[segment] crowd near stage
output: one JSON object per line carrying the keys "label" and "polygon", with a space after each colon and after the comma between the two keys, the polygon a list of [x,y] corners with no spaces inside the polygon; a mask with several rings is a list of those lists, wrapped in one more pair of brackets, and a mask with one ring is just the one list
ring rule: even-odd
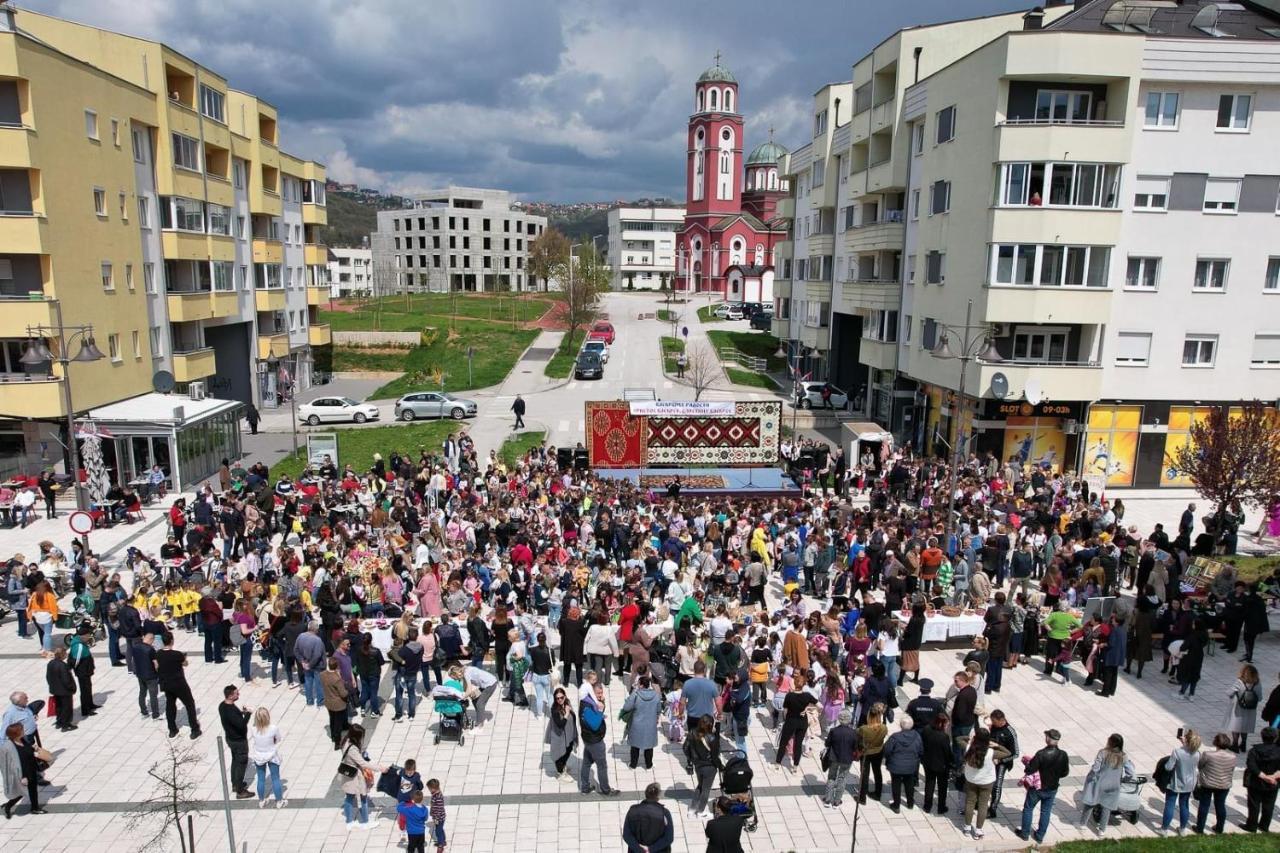
{"label": "crowd near stage", "polygon": [[796,498],[801,496],[801,489],[789,475],[776,467],[720,468],[596,468],[592,471],[597,477],[628,480],[640,488],[659,496],[665,496],[669,485],[679,478],[679,493],[683,496],[711,497]]}

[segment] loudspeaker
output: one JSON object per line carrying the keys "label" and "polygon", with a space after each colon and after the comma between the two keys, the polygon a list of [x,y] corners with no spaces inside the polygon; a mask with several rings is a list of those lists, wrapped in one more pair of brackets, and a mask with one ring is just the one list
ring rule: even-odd
{"label": "loudspeaker", "polygon": [[817,460],[817,454],[815,450],[811,448],[804,448],[801,452],[796,462],[796,467],[805,470],[813,470],[818,467]]}
{"label": "loudspeaker", "polygon": [[821,469],[827,465],[829,454],[829,448],[824,445],[817,447],[815,454],[815,469]]}
{"label": "loudspeaker", "polygon": [[558,448],[556,456],[559,469],[566,470],[572,467],[573,463],[573,454],[574,452],[572,448]]}
{"label": "loudspeaker", "polygon": [[573,461],[575,469],[582,470],[587,470],[589,467],[589,455],[587,449],[575,449]]}

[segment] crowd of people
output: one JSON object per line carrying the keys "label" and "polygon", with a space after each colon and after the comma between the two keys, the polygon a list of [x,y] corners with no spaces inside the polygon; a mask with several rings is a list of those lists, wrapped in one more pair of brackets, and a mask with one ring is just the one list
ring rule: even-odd
{"label": "crowd of people", "polygon": [[[265,465],[228,465],[219,485],[173,503],[166,542],[155,555],[131,549],[121,573],[80,551],[70,560],[75,627],[65,648],[52,640],[59,607],[42,569],[47,560],[11,559],[7,587],[41,635],[60,729],[74,731],[72,696],[79,692],[83,716],[93,715],[93,648],[100,624],[109,663],[136,676],[141,717],[157,720],[163,691],[169,737],[179,734],[179,704],[193,739],[203,732],[176,635],[200,634],[205,666],[237,661],[240,680],[300,690],[309,706],[325,708],[323,737],[333,744],[348,826],[367,826],[374,788],[393,796],[411,849],[446,845],[444,802],[436,779],[422,784],[411,761],[383,766],[370,761],[362,723],[383,715],[382,685],[391,680],[393,722],[415,718],[421,696],[431,701],[440,736],[458,738],[488,723],[493,694],[546,720],[547,767],[582,793],[613,797],[609,746],[621,742],[632,767],[650,769],[661,741],[676,744],[694,787],[689,816],[705,820],[710,849],[733,851],[755,812],[750,790],[713,797],[716,779],[740,770],[752,724],[777,730],[768,758],[795,772],[806,756],[818,758],[828,778],[823,805],[840,809],[851,783],[860,802],[881,799],[887,770],[893,812],[920,806],[946,815],[952,789],[963,791],[960,827],[977,840],[1015,780],[1024,793],[1019,836],[1044,841],[1059,784],[1071,772],[1058,730],[1023,741],[998,704],[1005,671],[1041,656],[1045,673],[1069,683],[1072,669],[1104,697],[1117,694],[1122,670],[1140,679],[1157,646],[1180,695],[1193,698],[1208,645],[1218,634],[1229,651],[1243,638],[1246,662],[1226,702],[1227,719],[1207,754],[1197,733],[1184,731],[1171,755],[1165,828],[1195,793],[1201,830],[1211,805],[1223,830],[1228,756],[1244,753],[1249,831],[1268,829],[1280,774],[1280,686],[1268,693],[1251,661],[1277,579],[1249,585],[1226,573],[1206,589],[1188,589],[1182,578],[1202,543],[1182,521],[1175,536],[1125,525],[1122,501],[1107,502],[1065,476],[971,456],[949,495],[950,470],[937,460],[890,455],[847,462],[836,451],[800,498],[714,497],[641,489],[628,481],[558,468],[554,448],[536,447],[511,469],[494,454],[481,459],[463,432],[439,447],[375,456],[366,471],[325,459],[296,478],[272,476]],[[231,752],[230,779],[237,797],[283,806],[278,728],[267,709],[239,705],[239,684],[227,684],[218,715]],[[25,792],[37,814],[38,734],[26,693],[14,693],[4,719],[9,746],[0,743],[8,816]],[[980,615],[983,627],[942,696],[919,672],[925,625],[933,615]],[[673,824],[655,783],[629,812],[622,833],[631,850],[659,850],[670,844]],[[1134,773],[1113,733],[1085,779],[1085,806],[1098,806],[1105,827],[1122,779]],[[1093,604],[1129,589],[1107,612]],[[918,694],[900,706],[908,681]],[[1261,742],[1248,745],[1261,717]]]}

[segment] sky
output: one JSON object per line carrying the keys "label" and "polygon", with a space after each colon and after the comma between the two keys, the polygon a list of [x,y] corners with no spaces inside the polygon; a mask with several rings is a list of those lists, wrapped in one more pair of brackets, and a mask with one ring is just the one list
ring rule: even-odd
{"label": "sky", "polygon": [[695,80],[720,51],[722,64],[738,78],[748,152],[775,128],[775,140],[790,148],[805,144],[811,131],[812,94],[826,83],[850,79],[852,63],[899,27],[1031,7],[1031,0],[705,0],[271,0],[17,0],[16,5],[136,36],[160,40],[278,107],[283,149],[326,164],[331,179],[408,195],[450,183],[510,190],[526,200],[566,202],[684,196],[684,151]]}

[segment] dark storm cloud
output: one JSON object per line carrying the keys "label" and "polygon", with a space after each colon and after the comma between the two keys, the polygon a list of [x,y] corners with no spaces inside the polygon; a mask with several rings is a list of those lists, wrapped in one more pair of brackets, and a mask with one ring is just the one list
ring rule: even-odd
{"label": "dark storm cloud", "polygon": [[899,27],[1027,7],[1032,0],[794,0],[790,3],[738,0],[691,3],[678,0],[305,0],[27,0],[21,5],[113,30],[161,40],[227,77],[232,86],[260,95],[280,109],[286,150],[328,163],[331,177],[401,192],[450,182],[499,187],[541,199],[560,200],[684,196],[684,133],[697,74],[713,63],[716,50],[740,82],[748,149],[764,140],[771,125],[778,141],[790,147],[805,144],[810,125],[811,94],[825,83],[848,79],[852,62]]}

